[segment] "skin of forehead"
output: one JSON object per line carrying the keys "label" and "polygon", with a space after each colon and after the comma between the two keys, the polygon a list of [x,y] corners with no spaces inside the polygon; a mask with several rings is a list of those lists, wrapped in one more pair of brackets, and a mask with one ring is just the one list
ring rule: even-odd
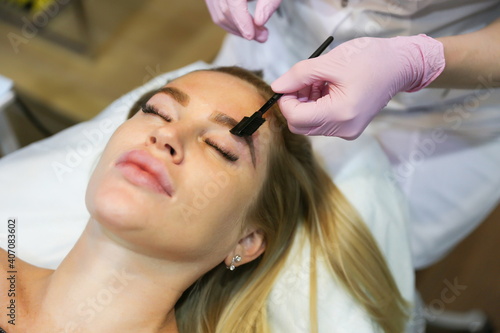
{"label": "skin of forehead", "polygon": [[[250,115],[263,105],[265,102],[264,98],[261,96],[257,88],[250,83],[236,76],[227,73],[212,71],[195,71],[180,77],[168,83],[166,86],[175,86],[176,83],[181,83],[183,84],[192,77],[199,76],[201,77],[193,81],[189,82],[188,86],[200,89],[206,87],[210,89],[219,87],[222,89],[228,86],[233,89],[221,91],[224,94],[231,94],[232,97],[238,95],[242,98],[247,98],[251,97],[257,104],[250,110],[242,102],[240,109],[234,109],[237,111],[241,111]],[[214,82],[214,77],[220,77],[219,82]],[[240,89],[244,87],[249,89]],[[235,84],[240,85],[238,88]],[[207,79],[209,83],[207,86]],[[254,111],[253,108],[257,108]]]}

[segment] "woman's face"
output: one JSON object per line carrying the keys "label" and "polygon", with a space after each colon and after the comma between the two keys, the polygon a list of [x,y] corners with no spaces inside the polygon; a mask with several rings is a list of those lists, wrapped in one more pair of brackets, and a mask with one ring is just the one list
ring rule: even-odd
{"label": "woman's face", "polygon": [[111,138],[89,183],[86,198],[87,206],[93,218],[99,222],[110,236],[129,247],[147,254],[179,261],[213,260],[213,266],[222,261],[234,247],[242,235],[244,213],[261,189],[266,172],[266,161],[270,144],[262,138],[269,138],[269,129],[266,123],[249,139],[233,136],[229,131],[235,123],[256,110],[265,102],[252,85],[228,74],[206,71],[189,73],[169,83],[150,99],[143,109],[117,129]]}

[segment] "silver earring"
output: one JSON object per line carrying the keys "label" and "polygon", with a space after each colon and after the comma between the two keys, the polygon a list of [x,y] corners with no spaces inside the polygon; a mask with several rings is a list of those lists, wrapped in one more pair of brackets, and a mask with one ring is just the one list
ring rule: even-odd
{"label": "silver earring", "polygon": [[235,255],[232,259],[230,266],[228,267],[227,268],[232,271],[236,268],[235,263],[239,263],[241,260],[242,259],[240,255]]}

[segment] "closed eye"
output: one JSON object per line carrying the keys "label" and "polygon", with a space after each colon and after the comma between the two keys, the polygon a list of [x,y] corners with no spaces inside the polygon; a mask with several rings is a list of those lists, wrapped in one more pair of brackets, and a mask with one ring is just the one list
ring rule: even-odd
{"label": "closed eye", "polygon": [[171,123],[172,119],[170,116],[160,113],[156,106],[149,104],[143,104],[141,108],[143,112],[144,113],[149,114],[153,114],[160,117],[166,121]]}
{"label": "closed eye", "polygon": [[239,157],[232,153],[222,148],[216,143],[210,139],[205,139],[204,141],[210,146],[212,147],[220,153],[223,157],[229,161],[234,162],[236,162],[239,158]]}

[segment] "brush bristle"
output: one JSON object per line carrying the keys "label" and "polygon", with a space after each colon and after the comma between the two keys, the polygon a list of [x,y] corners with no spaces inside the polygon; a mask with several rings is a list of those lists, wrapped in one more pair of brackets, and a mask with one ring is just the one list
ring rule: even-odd
{"label": "brush bristle", "polygon": [[241,137],[246,136],[250,136],[266,121],[259,112],[255,112],[251,117],[245,117],[234,127],[229,131],[233,134]]}

